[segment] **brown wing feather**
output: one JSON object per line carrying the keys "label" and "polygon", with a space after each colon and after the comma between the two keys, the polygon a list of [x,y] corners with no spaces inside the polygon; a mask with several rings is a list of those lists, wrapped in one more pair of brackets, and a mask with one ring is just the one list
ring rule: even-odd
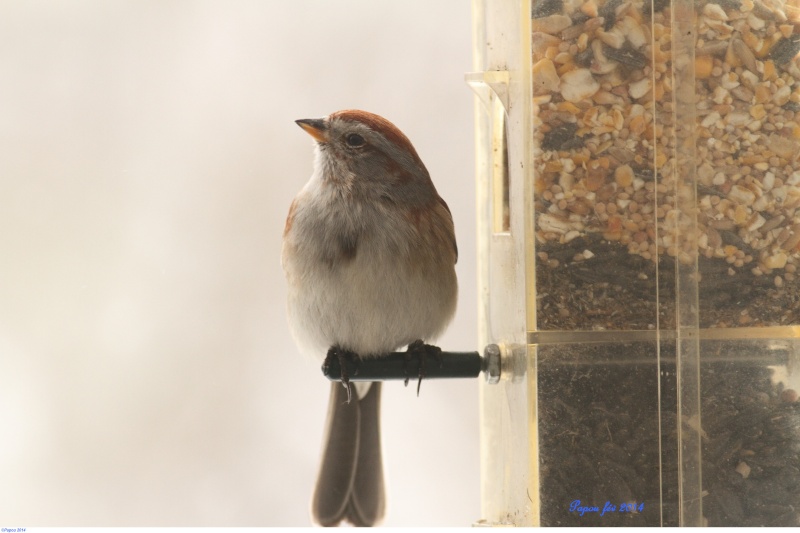
{"label": "brown wing feather", "polygon": [[284,238],[288,234],[292,227],[298,202],[297,197],[292,202],[285,222],[284,233],[283,231]]}
{"label": "brown wing feather", "polygon": [[449,222],[450,228],[449,235],[453,248],[455,256],[455,260],[454,263],[457,263],[458,257],[458,249],[454,230],[454,226],[451,212],[445,200],[437,196],[438,201],[441,206],[443,206],[446,211]]}

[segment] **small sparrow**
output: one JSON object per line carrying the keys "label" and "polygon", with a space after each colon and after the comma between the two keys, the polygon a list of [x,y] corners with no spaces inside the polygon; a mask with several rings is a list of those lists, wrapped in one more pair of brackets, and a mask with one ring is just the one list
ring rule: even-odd
{"label": "small sparrow", "polygon": [[[313,175],[291,204],[283,236],[282,263],[288,283],[288,319],[293,336],[303,351],[329,357],[375,358],[408,346],[408,351],[424,353],[426,348],[439,349],[423,344],[441,334],[453,316],[457,300],[456,260],[458,255],[452,217],[446,202],[439,196],[426,169],[408,138],[388,120],[366,111],[342,110],[321,119],[302,119],[295,122],[316,140]],[[383,518],[385,506],[379,419],[381,383],[356,383],[356,393],[350,401],[350,385],[331,384],[326,434],[320,471],[312,502],[313,521],[324,526],[338,525],[343,519],[357,526],[371,526]]]}

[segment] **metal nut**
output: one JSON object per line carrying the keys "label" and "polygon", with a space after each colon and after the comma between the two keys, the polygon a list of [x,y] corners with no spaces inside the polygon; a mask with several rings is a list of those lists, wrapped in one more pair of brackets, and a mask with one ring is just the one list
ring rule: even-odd
{"label": "metal nut", "polygon": [[484,352],[484,369],[486,382],[490,384],[496,384],[500,381],[501,371],[501,350],[499,346],[495,344],[486,345]]}

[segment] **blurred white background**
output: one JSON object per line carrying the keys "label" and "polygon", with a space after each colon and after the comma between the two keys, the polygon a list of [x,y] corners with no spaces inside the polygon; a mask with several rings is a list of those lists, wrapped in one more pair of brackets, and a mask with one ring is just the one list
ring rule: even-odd
{"label": "blurred white background", "polygon": [[[290,201],[311,174],[312,141],[293,121],[355,106],[386,116],[410,137],[455,216],[459,249],[460,302],[456,319],[440,344],[450,350],[476,350],[473,134],[473,98],[462,77],[471,67],[470,3],[466,0],[206,1],[7,0],[0,2],[0,462],[0,521],[5,525],[241,525],[308,525],[308,505],[316,472],[328,392],[317,362],[299,357],[285,325],[285,281],[279,262],[281,233]],[[479,516],[477,382],[425,382],[417,399],[413,387],[395,383],[385,387],[383,429],[389,500],[387,525],[468,525]]]}

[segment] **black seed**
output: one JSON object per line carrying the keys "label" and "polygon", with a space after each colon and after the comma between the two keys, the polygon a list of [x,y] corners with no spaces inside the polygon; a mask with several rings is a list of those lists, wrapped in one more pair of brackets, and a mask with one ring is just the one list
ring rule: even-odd
{"label": "black seed", "polygon": [[577,147],[575,144],[576,139],[580,142],[581,146],[583,142],[580,138],[575,136],[578,126],[574,123],[567,123],[554,128],[549,132],[545,134],[541,144],[542,150],[556,150],[569,149]]}
{"label": "black seed", "polygon": [[655,181],[656,174],[653,168],[649,166],[637,166],[632,167],[635,176],[647,182]]}
{"label": "black seed", "polygon": [[723,242],[723,244],[735,246],[747,254],[757,254],[757,252],[749,245],[736,233],[732,231],[728,230],[720,230],[719,232]]}
{"label": "black seed", "polygon": [[795,57],[800,50],[800,35],[794,35],[789,38],[782,38],[774,45],[769,54],[769,57],[773,59],[777,64],[781,65],[786,63]]}
{"label": "black seed", "polygon": [[703,195],[712,196],[716,195],[721,197],[725,195],[719,190],[714,187],[707,186],[699,183],[697,185],[697,191],[699,195]]}
{"label": "black seed", "polygon": [[800,111],[800,103],[794,102],[795,101],[790,101],[781,107],[784,109],[787,110],[794,112],[796,112]]}
{"label": "black seed", "polygon": [[581,11],[577,11],[570,16],[574,26],[575,25],[582,24],[590,18],[590,17]]}
{"label": "black seed", "polygon": [[583,148],[584,144],[583,138],[577,136],[567,141],[562,145],[561,150],[569,150]]}
{"label": "black seed", "polygon": [[586,49],[578,53],[574,58],[575,63],[580,66],[586,68],[590,67],[591,64],[594,57],[591,48],[586,48]]}
{"label": "black seed", "polygon": [[708,3],[714,3],[720,5],[720,6],[729,10],[736,10],[740,9],[741,5],[741,0],[714,0]]}
{"label": "black seed", "polygon": [[598,10],[598,15],[604,18],[604,30],[609,31],[613,27],[616,22],[616,9],[622,4],[622,0],[609,0],[605,5]]}
{"label": "black seed", "polygon": [[562,13],[563,9],[563,0],[539,0],[534,2],[532,8],[532,18],[539,18]]}
{"label": "black seed", "polygon": [[607,58],[618,62],[624,65],[635,68],[644,68],[649,62],[645,56],[628,45],[618,49],[605,45],[603,46],[603,52]]}
{"label": "black seed", "polygon": [[643,14],[648,18],[652,17],[652,12],[660,13],[670,4],[670,0],[652,0],[654,1],[645,0],[642,9]]}

